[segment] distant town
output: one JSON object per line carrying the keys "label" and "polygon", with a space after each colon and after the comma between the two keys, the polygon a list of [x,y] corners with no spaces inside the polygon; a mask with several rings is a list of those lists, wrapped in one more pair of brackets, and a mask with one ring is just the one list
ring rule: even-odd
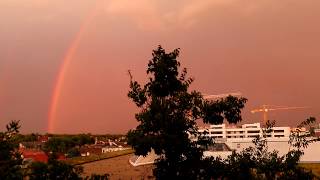
{"label": "distant town", "polygon": [[127,144],[125,135],[92,135],[88,134],[70,135],[60,135],[48,134],[44,135],[36,134],[30,134],[26,135],[19,135],[20,142],[19,143],[19,150],[25,163],[36,161],[47,163],[48,161],[48,157],[47,152],[57,152],[59,160],[66,160],[78,157],[100,156],[107,153],[111,152],[115,152],[127,150],[132,149]]}

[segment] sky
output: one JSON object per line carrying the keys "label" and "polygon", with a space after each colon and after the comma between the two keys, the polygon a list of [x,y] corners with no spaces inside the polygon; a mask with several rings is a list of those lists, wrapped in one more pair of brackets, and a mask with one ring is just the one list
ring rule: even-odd
{"label": "sky", "polygon": [[0,130],[4,130],[5,125],[11,120],[21,120],[22,133],[38,132],[43,133],[49,131],[55,133],[124,133],[138,125],[133,115],[139,111],[127,97],[129,86],[129,77],[126,71],[130,69],[135,79],[143,83],[146,82],[146,66],[153,50],[160,44],[169,52],[176,48],[181,48],[180,60],[183,67],[187,67],[189,76],[196,78],[191,88],[207,94],[217,94],[239,92],[249,100],[243,112],[243,123],[261,122],[262,114],[251,114],[250,111],[264,104],[287,106],[306,106],[306,109],[273,111],[269,113],[270,119],[276,120],[277,125],[294,126],[311,115],[320,119],[320,30],[320,0],[261,0],[257,1],[239,0],[116,0],[0,0]]}

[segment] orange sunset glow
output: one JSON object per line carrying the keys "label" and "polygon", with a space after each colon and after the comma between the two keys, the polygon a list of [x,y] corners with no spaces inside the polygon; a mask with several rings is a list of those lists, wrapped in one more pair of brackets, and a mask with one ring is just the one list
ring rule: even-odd
{"label": "orange sunset glow", "polygon": [[145,82],[146,67],[153,49],[160,45],[169,51],[179,47],[182,51],[179,59],[188,72],[195,80],[191,88],[207,94],[218,94],[239,92],[248,99],[243,115],[244,122],[260,122],[263,118],[263,113],[250,113],[255,109],[260,108],[264,105],[276,105],[284,109],[271,112],[265,108],[270,119],[276,120],[278,125],[295,126],[310,115],[320,119],[320,41],[320,0],[269,0],[253,1],[231,0],[178,0],[174,1],[164,0],[53,0],[0,0],[0,127],[3,128],[11,119],[21,120],[22,132],[83,133],[125,133],[137,125],[134,115],[138,110],[127,96],[129,89],[128,69],[139,82]]}

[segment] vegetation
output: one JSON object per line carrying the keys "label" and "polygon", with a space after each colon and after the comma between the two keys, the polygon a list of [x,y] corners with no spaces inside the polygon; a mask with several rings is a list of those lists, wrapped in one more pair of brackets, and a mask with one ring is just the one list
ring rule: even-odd
{"label": "vegetation", "polygon": [[108,180],[109,178],[109,174],[100,175],[94,174],[93,173],[90,177],[88,176],[83,179],[86,180]]}
{"label": "vegetation", "polygon": [[320,177],[320,163],[300,163],[299,166],[307,170],[312,171],[312,173],[318,177],[319,179]]}
{"label": "vegetation", "polygon": [[36,134],[32,133],[30,134],[23,135],[21,134],[16,134],[16,136],[14,136],[14,140],[17,142],[30,142],[37,141],[38,139],[39,134]]}
{"label": "vegetation", "polygon": [[[206,170],[209,172],[207,176],[208,179],[214,178],[215,179],[234,179],[238,178],[243,179],[255,179],[259,180],[264,179],[268,180],[271,179],[313,179],[317,178],[310,170],[298,165],[300,158],[303,154],[303,149],[299,149],[299,146],[297,146],[297,142],[301,141],[306,136],[302,134],[299,135],[292,134],[290,139],[298,139],[300,140],[290,142],[291,147],[289,152],[283,156],[279,155],[278,151],[274,151],[270,152],[268,149],[267,142],[266,138],[262,138],[260,137],[253,140],[255,147],[250,147],[245,149],[239,153],[233,152],[231,156],[224,160],[217,158],[209,158],[211,163],[211,164],[207,166],[211,168]],[[274,123],[268,122],[266,130],[264,133],[264,135],[272,130]],[[316,119],[310,118],[303,122],[299,126],[306,125],[310,124],[310,119]],[[312,139],[310,134],[307,136],[311,138]],[[313,138],[314,141],[318,138]],[[309,138],[304,140],[308,141]]]}
{"label": "vegetation", "polygon": [[[147,73],[149,78],[146,84],[142,86],[136,81],[134,81],[130,71],[130,89],[128,96],[141,110],[135,116],[139,124],[136,129],[128,131],[128,144],[132,145],[137,155],[146,155],[153,149],[159,158],[156,161],[156,166],[153,173],[157,179],[310,179],[315,178],[312,173],[298,165],[299,160],[303,152],[302,148],[307,147],[309,143],[316,141],[308,139],[309,135],[305,135],[301,133],[292,134],[290,143],[295,148],[290,151],[284,156],[279,156],[278,152],[269,152],[266,140],[262,138],[254,139],[255,147],[246,149],[240,153],[233,153],[228,159],[224,160],[217,158],[203,158],[203,152],[207,146],[213,143],[213,140],[204,136],[197,131],[196,121],[201,119],[204,123],[215,124],[221,124],[225,120],[230,123],[236,123],[241,121],[241,110],[244,106],[246,99],[229,96],[215,101],[206,101],[198,91],[188,91],[193,79],[187,77],[187,69],[179,70],[180,64],[177,59],[179,55],[179,49],[175,49],[173,52],[167,53],[160,45],[152,54],[152,59],[148,62]],[[301,124],[301,127],[312,123],[316,119],[310,118]],[[268,127],[272,128],[272,123],[269,122]]]}
{"label": "vegetation", "polygon": [[45,151],[50,152],[68,153],[68,152],[72,154],[70,155],[76,155],[77,153],[75,147],[79,147],[86,144],[90,144],[94,143],[94,139],[91,135],[83,134],[79,134],[81,135],[77,135],[69,136],[68,135],[62,136],[55,136],[51,137],[45,145]]}
{"label": "vegetation", "polygon": [[[211,157],[205,158],[202,153],[215,141],[205,136],[207,132],[200,134],[197,128],[196,121],[201,119],[204,123],[215,124],[221,124],[225,120],[230,123],[236,123],[241,121],[241,111],[247,99],[229,96],[218,100],[212,101],[205,100],[200,92],[188,90],[194,79],[187,77],[187,69],[179,70],[180,64],[177,59],[179,55],[179,48],[168,54],[160,45],[152,54],[153,58],[149,62],[147,70],[149,81],[143,86],[133,79],[130,72],[130,90],[128,95],[141,110],[136,116],[139,124],[137,128],[128,132],[128,143],[134,148],[136,155],[145,155],[153,149],[158,156],[154,173],[156,179],[317,179],[309,169],[311,165],[297,165],[303,153],[303,149],[307,148],[309,144],[319,140],[319,138],[312,138],[312,125],[316,119],[312,117],[301,123],[298,127],[309,127],[311,133],[304,133],[299,130],[291,134],[289,143],[293,148],[285,155],[281,157],[277,151],[270,152],[265,138],[261,137],[253,140],[255,147],[248,148],[239,153],[234,152],[226,160]],[[68,153],[75,156],[80,154],[76,147],[94,142],[92,136],[83,134],[78,136],[54,136],[47,142],[45,147],[49,157],[48,163],[34,162],[26,167],[18,150],[18,142],[25,141],[31,141],[37,138],[35,134],[25,136],[19,135],[19,121],[11,121],[6,127],[6,131],[0,133],[0,179],[21,179],[25,178],[34,180],[43,179],[81,179],[82,167],[76,165],[126,154],[132,152],[132,150],[111,153],[95,156],[73,158],[71,162],[58,161],[55,153]],[[93,175],[84,179],[108,179],[109,175]],[[275,123],[268,122],[268,127],[264,133],[268,133]]]}
{"label": "vegetation", "polygon": [[[136,116],[137,121],[140,123],[136,129],[128,132],[128,144],[132,145],[138,155],[145,155],[153,149],[159,157],[157,160],[154,175],[159,179],[196,179],[204,177],[204,173],[203,168],[206,164],[203,155],[204,148],[199,145],[209,145],[212,141],[199,133],[196,124],[196,120],[202,119],[204,123],[219,124],[225,119],[230,123],[236,123],[241,121],[240,111],[244,106],[246,98],[238,98],[230,96],[226,98],[212,102],[204,99],[200,92],[194,91],[189,92],[188,89],[193,81],[193,79],[187,77],[187,70],[184,68],[180,74],[179,70],[180,64],[177,59],[179,55],[179,49],[175,49],[173,52],[167,53],[160,45],[152,54],[153,58],[148,62],[147,74],[150,75],[149,80],[146,85],[142,86],[136,81],[133,80],[131,74],[130,89],[128,95],[141,110]],[[190,136],[199,140],[194,142]]]}
{"label": "vegetation", "polygon": [[48,163],[37,162],[33,162],[30,167],[30,171],[31,171],[28,175],[31,180],[53,179],[59,180],[72,179],[76,180],[77,179],[81,179],[80,175],[83,171],[82,167],[78,166],[74,166],[60,161],[57,161],[53,154],[49,159]]}
{"label": "vegetation", "polygon": [[128,154],[132,154],[134,152],[132,149],[128,149],[126,150],[111,152],[104,153],[100,155],[91,154],[93,155],[87,156],[81,157],[81,156],[69,158],[65,161],[69,164],[75,165],[79,165],[92,162],[111,158]]}
{"label": "vegetation", "polygon": [[2,133],[0,133],[0,179],[21,179],[22,175],[21,167],[22,161],[20,153],[16,151],[18,144],[14,141],[14,137],[18,132],[19,134],[19,127],[20,129],[19,121],[11,121],[6,127],[6,132]]}
{"label": "vegetation", "polygon": [[122,134],[102,134],[104,135],[100,134],[102,135],[94,135],[98,140],[102,141],[106,141],[110,140],[115,141],[126,142],[126,136]]}
{"label": "vegetation", "polygon": [[[7,180],[19,180],[23,179],[40,180],[49,180],[82,179],[81,174],[83,170],[81,166],[77,166],[60,161],[57,160],[57,157],[55,152],[48,153],[49,157],[48,163],[37,162],[33,162],[30,164],[24,164],[24,163],[18,150],[18,144],[20,141],[22,136],[18,134],[20,128],[19,121],[11,121],[6,127],[8,131],[0,133],[0,179]],[[108,179],[109,175],[107,174],[101,175],[97,175],[93,174],[92,176],[84,178],[90,180],[104,180]],[[81,135],[82,138],[73,138],[74,142],[78,142],[78,144],[82,144],[86,142],[86,137]]]}

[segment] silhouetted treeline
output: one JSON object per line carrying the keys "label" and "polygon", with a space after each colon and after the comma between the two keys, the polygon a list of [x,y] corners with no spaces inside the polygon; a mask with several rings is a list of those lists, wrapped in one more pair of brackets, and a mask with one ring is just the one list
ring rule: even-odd
{"label": "silhouetted treeline", "polygon": [[[233,152],[231,156],[224,160],[220,158],[204,157],[205,148],[215,143],[215,140],[205,135],[209,132],[202,134],[198,131],[196,120],[202,121],[206,124],[221,124],[225,121],[236,124],[242,120],[241,112],[247,100],[246,98],[229,96],[212,100],[205,99],[200,92],[189,89],[193,79],[187,76],[187,69],[180,70],[180,63],[178,60],[180,50],[176,49],[168,53],[160,46],[152,52],[152,57],[149,61],[146,70],[148,79],[146,84],[142,85],[133,79],[129,70],[130,79],[128,96],[137,106],[140,110],[135,116],[138,126],[128,132],[128,144],[132,145],[136,155],[141,155],[146,156],[149,152],[154,151],[157,156],[153,173],[156,179],[245,179],[257,179],[261,180],[280,179],[311,179],[316,178],[311,172],[297,165],[303,153],[303,147],[319,139],[310,139],[310,137],[299,134],[294,134],[290,137],[292,148],[286,155],[280,156],[278,152],[268,152],[267,142],[266,139],[258,138],[254,140],[255,147],[246,149],[239,153]],[[316,120],[311,117],[302,123],[300,127],[307,126]]]}
{"label": "silhouetted treeline", "polygon": [[65,153],[72,152],[73,155],[76,150],[74,148],[82,146],[86,144],[93,144],[95,140],[93,139],[95,138],[90,135],[85,134],[82,134],[78,135],[74,135],[56,136],[50,137],[48,141],[45,143],[44,150],[48,152],[54,152]]}
{"label": "silhouetted treeline", "polygon": [[[19,121],[12,121],[6,126],[7,130],[4,132],[0,132],[0,179],[7,180],[19,180],[23,179],[38,180],[62,180],[71,179],[75,180],[80,179],[97,180],[107,180],[109,176],[108,174],[100,175],[93,174],[93,175],[85,177],[86,178],[80,177],[84,169],[80,166],[76,166],[57,160],[58,154],[55,152],[46,152],[49,158],[47,163],[41,162],[32,162],[24,161],[19,150],[19,143],[22,139],[24,140],[25,136],[19,134],[20,124],[19,126]],[[63,144],[66,146],[75,145],[81,145],[93,142],[92,136],[82,135],[79,135],[71,137],[55,137],[49,140],[49,146],[56,149],[55,145],[57,146]]]}

